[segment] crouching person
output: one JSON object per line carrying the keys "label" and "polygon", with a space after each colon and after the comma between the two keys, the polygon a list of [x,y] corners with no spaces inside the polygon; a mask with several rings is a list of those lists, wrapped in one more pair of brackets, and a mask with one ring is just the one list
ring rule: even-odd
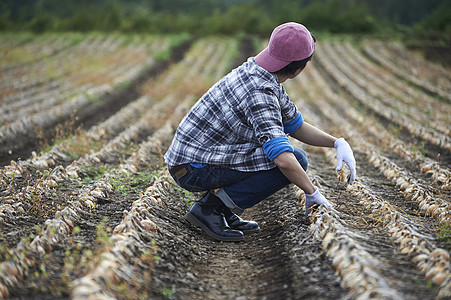
{"label": "crouching person", "polygon": [[276,27],[271,35],[268,46],[255,57],[251,57],[244,63],[221,79],[202,96],[182,120],[177,129],[171,145],[165,155],[165,161],[174,180],[184,189],[194,192],[206,191],[205,195],[192,206],[186,217],[190,223],[201,228],[210,236],[220,241],[239,241],[244,239],[244,235],[260,230],[257,222],[244,220],[240,216],[245,210],[257,204],[269,196],[291,183],[301,188],[306,194],[305,208],[307,215],[314,204],[331,207],[331,205],[311,182],[306,173],[308,165],[306,153],[302,149],[293,148],[289,141],[288,136],[310,145],[325,147],[335,147],[337,151],[337,170],[341,169],[343,160],[350,168],[349,184],[354,182],[356,164],[350,145],[342,138],[338,139],[304,121],[301,113],[285,92],[282,83],[299,75],[311,59],[315,48],[315,40],[308,30],[301,24],[290,22]]}

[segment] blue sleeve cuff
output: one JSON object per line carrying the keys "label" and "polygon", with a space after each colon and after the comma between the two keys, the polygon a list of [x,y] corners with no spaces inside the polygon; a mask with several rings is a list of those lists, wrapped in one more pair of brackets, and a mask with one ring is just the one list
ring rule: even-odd
{"label": "blue sleeve cuff", "polygon": [[269,159],[272,161],[279,155],[284,152],[294,152],[294,150],[290,142],[289,141],[288,137],[277,137],[266,142],[263,146],[265,152]]}
{"label": "blue sleeve cuff", "polygon": [[292,120],[290,122],[286,123],[283,124],[284,128],[284,132],[288,134],[292,134],[293,133],[302,125],[304,121],[301,113],[298,110],[298,113],[296,117]]}

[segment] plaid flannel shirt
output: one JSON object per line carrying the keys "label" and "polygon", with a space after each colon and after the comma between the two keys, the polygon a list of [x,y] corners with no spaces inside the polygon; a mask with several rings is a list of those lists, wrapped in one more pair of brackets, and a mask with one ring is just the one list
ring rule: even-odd
{"label": "plaid flannel shirt", "polygon": [[300,114],[295,105],[290,100],[284,88],[278,81],[277,77],[258,66],[252,57],[239,67],[233,70],[214,85],[198,100],[183,119],[177,129],[172,143],[164,157],[169,167],[190,163],[203,163],[222,166],[241,171],[252,171],[267,170],[276,167],[275,163],[269,159],[263,148],[264,143],[277,137],[287,137],[283,124],[292,121]]}

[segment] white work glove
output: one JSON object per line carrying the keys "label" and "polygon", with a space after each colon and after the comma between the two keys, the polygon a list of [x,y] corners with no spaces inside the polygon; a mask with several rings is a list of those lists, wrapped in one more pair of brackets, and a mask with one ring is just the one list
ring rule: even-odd
{"label": "white work glove", "polygon": [[316,187],[315,186],[316,191],[312,194],[309,194],[305,193],[305,211],[304,215],[306,215],[310,214],[312,207],[316,205],[318,206],[322,204],[323,205],[327,208],[331,208],[333,206],[327,200],[319,191],[320,190]]}
{"label": "white work glove", "polygon": [[353,184],[356,176],[356,162],[354,157],[353,152],[350,146],[345,140],[344,138],[340,138],[335,141],[334,146],[336,148],[337,152],[337,164],[336,171],[340,171],[342,169],[342,165],[343,161],[347,164],[350,170],[350,174],[347,176],[347,180],[349,184]]}

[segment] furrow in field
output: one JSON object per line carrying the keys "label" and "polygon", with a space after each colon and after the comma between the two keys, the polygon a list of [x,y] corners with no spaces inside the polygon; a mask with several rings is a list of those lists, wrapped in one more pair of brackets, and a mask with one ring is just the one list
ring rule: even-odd
{"label": "furrow in field", "polygon": [[[347,186],[346,192],[340,192],[359,204],[348,206],[345,202],[340,201],[340,212],[344,210],[355,216],[366,216],[365,225],[379,228],[378,234],[389,236],[397,246],[401,257],[405,256],[402,260],[412,262],[418,271],[413,273],[423,274],[426,280],[435,284],[438,288],[437,299],[445,299],[451,295],[451,276],[450,255],[448,251],[444,249],[436,237],[436,233],[440,230],[438,224],[431,220],[425,219],[424,215],[420,214],[411,201],[402,200],[399,188],[394,184],[381,183],[380,180],[385,181],[375,168],[374,170],[369,162],[358,159],[359,169],[365,170],[365,174],[360,174],[358,181],[351,186]],[[335,151],[328,149],[322,149],[326,156],[332,161],[335,157]],[[340,179],[345,183],[345,178]]]}
{"label": "furrow in field", "polygon": [[[417,138],[444,150],[441,151],[448,153],[451,148],[451,144],[448,137],[433,130],[422,126],[403,115],[391,109],[389,109],[377,99],[368,94],[366,91],[358,86],[346,76],[343,72],[338,69],[329,56],[325,55],[318,55],[318,59],[320,64],[333,79],[346,91],[353,97],[359,101],[363,106],[368,108],[388,122],[393,123]],[[447,155],[445,155],[443,159],[447,159]]]}
{"label": "furrow in field", "polygon": [[[180,109],[177,114],[167,121],[166,125],[157,130],[151,138],[140,145],[141,149],[137,151],[138,154],[143,153],[147,154],[138,157],[142,160],[136,159],[130,159],[130,165],[127,161],[124,166],[106,173],[94,183],[85,188],[81,188],[73,199],[70,205],[61,210],[56,212],[54,218],[46,220],[44,224],[41,232],[28,243],[23,241],[18,244],[10,253],[11,258],[0,263],[0,272],[1,276],[0,286],[1,296],[4,297],[19,284],[21,280],[27,279],[29,275],[29,270],[41,262],[42,258],[52,252],[53,247],[67,240],[67,235],[71,234],[75,225],[83,223],[83,217],[91,214],[97,210],[99,205],[102,205],[113,191],[113,187],[110,182],[111,177],[126,177],[124,170],[130,170],[139,171],[140,165],[144,164],[149,167],[156,162],[152,161],[152,157],[161,155],[161,146],[164,149],[168,147],[173,133],[174,123],[179,121],[185,112]],[[61,168],[59,176],[64,177],[74,177]],[[192,102],[189,96],[182,106],[186,106]],[[151,247],[150,242],[145,245]],[[160,159],[156,159],[156,161],[161,163]],[[134,212],[133,206],[131,211]]]}
{"label": "furrow in field", "polygon": [[[31,66],[25,65],[6,73],[2,84],[2,88],[9,88],[14,92],[9,94],[13,95],[17,92],[21,92],[27,90],[36,86],[40,86],[54,80],[52,76],[60,77],[66,74],[66,68],[71,68],[71,66],[66,63],[72,60],[77,63],[86,58],[86,51],[95,51],[100,48],[106,36],[102,37],[96,36],[98,37],[89,37],[77,45],[68,49],[64,56],[57,55],[49,58],[49,61],[39,61]],[[12,101],[14,97],[9,97],[7,101]]]}
{"label": "furrow in field", "polygon": [[376,41],[367,42],[364,46],[364,53],[376,62],[383,66],[396,75],[400,78],[405,79],[417,86],[421,88],[432,95],[436,95],[442,99],[447,103],[450,103],[451,99],[450,87],[449,86],[449,81],[445,82],[444,88],[440,87],[435,84],[426,80],[421,75],[421,73],[417,74],[412,74],[412,69],[408,70],[405,70],[400,63],[400,59],[395,60],[391,57],[386,48],[381,42]]}
{"label": "furrow in field", "polygon": [[[410,263],[400,263],[393,257],[393,253],[403,261],[402,257],[406,252],[410,255],[417,255],[434,252],[433,256],[428,258],[428,271],[437,276],[437,283],[443,283],[444,287],[440,293],[447,294],[449,288],[444,282],[449,276],[447,269],[438,271],[434,267],[450,264],[445,259],[439,260],[434,256],[447,251],[437,248],[429,241],[434,239],[424,231],[423,225],[413,226],[410,217],[396,211],[395,207],[386,202],[380,197],[375,196],[371,190],[376,186],[380,185],[378,193],[386,198],[399,193],[393,185],[387,184],[387,179],[378,179],[377,172],[362,175],[360,169],[369,170],[373,168],[366,162],[358,160],[358,171],[359,179],[355,184],[355,190],[366,192],[365,196],[357,199],[361,201],[356,203],[356,195],[345,191],[339,183],[334,186],[331,166],[325,167],[323,162],[318,160],[317,155],[313,155],[314,160],[310,159],[309,168],[310,176],[328,198],[332,199],[339,211],[323,212],[311,227],[318,239],[322,240],[323,249],[331,259],[333,266],[342,278],[342,283],[349,288],[355,298],[393,298],[422,299],[421,294],[430,295],[437,292],[428,289],[424,284],[413,292],[410,286],[421,279],[420,273],[415,271],[415,265]],[[323,124],[322,116],[329,116],[331,112],[326,109],[323,115],[315,112],[318,107],[310,107],[307,103],[301,102],[299,106],[305,113],[305,117],[312,120],[318,126],[327,127],[339,125],[330,120]],[[362,206],[362,198],[371,203],[371,199],[376,198],[392,210],[382,217],[387,211],[375,204],[371,206]],[[336,151],[326,150],[326,157],[322,161],[334,161]],[[389,228],[378,228],[373,226],[385,222]],[[398,249],[394,243],[400,244],[400,234],[404,239]],[[362,183],[368,180],[371,185],[371,189]],[[324,107],[324,103],[315,102],[315,106]],[[387,236],[392,236],[397,238],[389,241],[386,240]],[[399,234],[392,235],[392,230],[398,230]],[[303,192],[299,191],[299,197],[303,199]],[[422,221],[415,214],[415,220]],[[428,273],[428,279],[435,277]],[[360,148],[356,145],[352,144],[356,150]],[[412,274],[401,276],[398,274]],[[307,85],[307,89],[313,86]]]}
{"label": "furrow in field", "polygon": [[[129,109],[124,109],[99,126],[95,126],[88,131],[86,135],[89,138],[97,140],[104,136],[109,139],[118,132],[123,130],[133,122],[137,120],[136,117],[141,116],[147,109],[151,103],[149,101],[146,97],[143,97],[144,102],[137,100],[135,105],[130,105]],[[69,141],[69,147],[60,146],[56,146],[54,151],[50,151],[50,154],[43,154],[42,156],[31,158],[31,164],[33,164],[37,167],[44,167],[53,166],[55,162],[51,160],[55,157],[59,157],[58,153],[61,153],[61,148],[69,148],[77,142]],[[141,118],[141,122],[144,124],[153,120],[157,123],[161,118],[165,118],[165,114],[170,113],[172,105],[177,105],[171,101],[167,103],[163,100],[164,104],[159,104],[160,111],[154,110],[149,113],[145,118]],[[25,162],[18,162],[19,166],[14,163],[14,166],[6,167],[6,171],[14,173],[17,171],[17,167],[21,169],[25,168],[21,165]],[[191,54],[187,54],[186,60],[194,61],[194,56]],[[136,110],[136,108],[142,111],[139,114]],[[162,79],[170,75],[162,75]],[[180,69],[174,72],[184,72]],[[112,126],[119,127],[114,130]],[[78,138],[83,139],[84,135]],[[165,104],[173,103],[170,105],[165,105]],[[144,106],[143,107],[143,103],[148,105]],[[144,130],[143,126],[140,127]]]}
{"label": "furrow in field", "polygon": [[[59,82],[63,79],[66,86],[69,82],[73,87],[81,87],[85,86],[85,90],[94,84],[99,85],[118,77],[122,73],[126,72],[130,69],[146,60],[147,51],[151,56],[156,53],[164,48],[156,47],[156,45],[167,46],[169,42],[157,39],[152,43],[146,40],[133,40],[131,45],[120,45],[124,43],[123,38],[111,41],[108,39],[101,44],[95,43],[82,43],[66,50],[58,55],[53,56],[47,60],[41,61],[28,68],[24,82],[30,82],[35,78],[39,81],[44,81],[35,88],[25,89],[17,86],[16,88],[22,90],[16,95],[22,98],[25,96],[29,101],[38,100],[33,103],[44,100],[40,97],[35,97],[36,99],[30,96],[42,94],[50,88],[54,82]],[[4,104],[10,104],[11,101],[17,102],[18,98],[12,94],[3,99]],[[10,77],[16,86],[18,82],[22,81],[17,74],[12,74],[15,75]],[[110,50],[107,46],[111,46]],[[145,48],[148,47],[149,51]]]}
{"label": "furrow in field", "polygon": [[[364,90],[368,98],[375,102],[374,107],[378,107],[380,108],[384,107],[387,112],[385,115],[392,115],[396,114],[400,117],[404,119],[406,123],[410,122],[420,128],[430,123],[434,125],[434,121],[429,120],[429,118],[410,106],[406,106],[396,99],[383,92],[372,84],[372,81],[364,79],[364,75],[360,73],[359,68],[355,69],[351,69],[349,61],[346,58],[339,60],[332,54],[336,52],[329,44],[325,44],[321,49],[319,56],[324,49],[324,56],[321,58],[327,58],[336,68],[338,74],[342,75],[345,80],[349,82],[349,86],[357,90]],[[422,130],[427,130],[432,136],[436,136],[447,141],[447,131],[443,134],[440,133],[431,128],[426,127]],[[420,122],[420,126],[412,120],[416,118]],[[446,127],[447,125],[437,124],[442,127]]]}
{"label": "furrow in field", "polygon": [[[250,212],[262,226],[262,232],[247,237],[245,243],[220,243],[213,241],[198,230],[191,228],[182,217],[188,208],[174,184],[166,172],[166,177],[157,180],[146,191],[124,218],[123,222],[115,228],[114,245],[103,255],[111,258],[111,262],[98,264],[90,273],[74,282],[71,296],[75,299],[81,299],[85,297],[117,297],[117,291],[109,284],[127,281],[133,274],[133,279],[145,285],[150,283],[150,289],[156,291],[171,287],[177,291],[175,299],[182,299],[186,297],[202,297],[208,299],[227,297],[234,298],[244,296],[248,299],[261,299],[261,297],[326,297],[333,294],[336,299],[345,298],[345,292],[339,286],[337,280],[329,268],[325,267],[317,243],[308,242],[308,246],[303,245],[310,239],[306,224],[302,224],[302,218],[296,217],[301,211],[292,191],[281,192]],[[156,252],[160,258],[154,267],[146,268],[132,267],[131,263],[138,261],[149,247],[148,240],[153,240],[158,248]],[[314,285],[327,279],[329,284],[319,287]],[[306,249],[313,251],[307,255],[303,253]],[[242,282],[242,276],[246,276],[247,282]],[[331,288],[331,281],[335,283],[335,288]],[[145,278],[145,282],[140,281]]]}
{"label": "furrow in field", "polygon": [[[366,155],[371,163],[376,167],[390,180],[400,186],[405,198],[416,202],[421,211],[437,220],[439,222],[443,221],[449,223],[451,222],[451,204],[447,195],[442,193],[440,189],[431,189],[429,185],[425,185],[420,179],[416,179],[415,175],[400,167],[381,154],[378,147],[368,142],[366,138],[351,124],[345,119],[337,115],[336,108],[331,105],[316,94],[310,101],[315,104],[319,111],[330,119],[332,123],[339,127],[343,132],[335,132],[341,136],[344,132],[346,137],[354,147]],[[338,129],[331,128],[332,133]],[[345,99],[341,99],[342,103],[346,103]],[[307,85],[306,92],[308,88],[313,85]]]}
{"label": "furrow in field", "polygon": [[[30,65],[25,65],[20,68],[5,73],[2,82],[2,88],[8,88],[9,92],[2,100],[3,104],[8,104],[17,101],[19,97],[28,96],[29,97],[47,90],[53,82],[61,80],[68,81],[65,75],[70,76],[74,74],[69,71],[76,69],[69,64],[69,62],[74,63],[74,66],[80,65],[86,58],[86,51],[95,51],[105,37],[93,36],[85,36],[83,39],[75,42],[69,47],[55,55],[45,60],[38,61]],[[31,53],[29,55],[35,55]]]}
{"label": "furrow in field", "polygon": [[[345,71],[346,75],[375,98],[380,100],[383,104],[405,115],[409,118],[427,127],[431,127],[435,130],[445,135],[450,135],[451,131],[451,127],[447,121],[450,113],[446,113],[446,109],[451,113],[451,107],[441,103],[440,109],[436,106],[433,108],[429,108],[429,113],[424,113],[426,108],[425,106],[419,103],[412,103],[404,104],[403,99],[410,99],[408,95],[402,93],[402,89],[398,89],[390,88],[392,84],[385,82],[379,82],[377,73],[370,72],[363,66],[356,63],[357,60],[353,57],[349,56],[341,43],[324,44],[328,53],[336,53],[341,57],[342,65],[342,70]],[[440,104],[437,100],[435,104]]]}
{"label": "furrow in field", "polygon": [[[162,205],[161,198],[168,194],[169,184],[166,178],[168,174],[163,173],[153,181],[149,187],[125,214],[121,223],[116,226],[111,237],[112,245],[99,255],[103,257],[109,257],[108,262],[102,262],[96,266],[87,274],[71,283],[72,291],[70,296],[74,299],[103,297],[108,294],[109,288],[108,284],[117,283],[122,280],[128,281],[132,278],[142,284],[141,280],[148,277],[133,274],[140,269],[136,268],[146,254],[154,256],[154,245],[150,242],[155,239],[158,228],[151,217],[150,212],[156,205]],[[178,109],[176,114],[161,127],[151,139],[141,145],[140,149],[122,165],[117,168],[119,174],[139,172],[141,165],[149,166],[155,163],[150,160],[153,156],[161,156],[161,152],[169,146],[175,125],[181,120],[186,110]],[[189,96],[180,107],[191,105],[191,100]],[[148,270],[150,266],[144,267],[144,272]]]}
{"label": "furrow in field", "polygon": [[10,152],[15,151],[26,144],[27,140],[35,136],[37,130],[48,130],[63,120],[67,120],[76,112],[86,108],[94,109],[93,102],[89,97],[103,97],[112,92],[116,88],[110,85],[105,85],[87,90],[88,97],[84,95],[77,96],[61,104],[52,107],[47,110],[35,113],[34,115],[28,116],[2,127],[0,130],[0,141],[2,145],[2,155],[5,155]]}
{"label": "furrow in field", "polygon": [[[7,123],[21,118],[26,115],[30,115],[36,112],[44,110],[58,104],[76,94],[82,93],[94,84],[88,79],[93,77],[93,72],[90,74],[77,74],[77,69],[70,74],[65,74],[65,80],[64,85],[61,81],[62,78],[45,85],[45,89],[38,92],[34,91],[34,95],[21,94],[21,99],[0,108],[9,114],[1,116]],[[120,82],[120,77],[128,72],[136,66],[146,60],[143,55],[146,51],[145,46],[149,47],[149,53],[156,53],[164,49],[164,45],[168,45],[168,41],[159,42],[155,40],[154,44],[163,44],[158,47],[145,45],[145,41],[141,44],[136,43],[116,50],[110,58],[110,62],[101,72],[97,69],[96,74],[97,78],[114,78]],[[85,82],[80,84],[73,82],[78,77],[84,78]],[[81,55],[77,61],[71,61],[71,63],[80,65]],[[64,67],[64,61],[60,62],[56,59],[52,64],[62,64]],[[83,64],[79,69],[83,69]],[[49,68],[50,62],[47,62]]]}
{"label": "furrow in field", "polygon": [[[205,67],[204,63],[214,52],[217,46],[213,43],[208,43],[206,39],[203,39],[196,42],[192,47],[192,55],[183,61],[178,65],[172,67],[175,68],[179,68],[187,73],[177,72],[172,70],[168,70],[168,74],[161,83],[164,87],[172,86],[170,85],[174,83],[178,83],[182,81],[186,81],[185,77],[186,78],[192,78],[196,75],[200,73],[201,68]],[[202,53],[202,56],[197,57],[196,53]]]}
{"label": "furrow in field", "polygon": [[245,241],[240,243],[226,243],[214,241],[200,230],[189,225],[183,217],[189,207],[178,195],[174,194],[165,201],[166,206],[162,208],[156,207],[153,211],[153,220],[159,227],[160,233],[156,242],[160,259],[153,270],[149,282],[154,290],[171,287],[176,291],[175,299],[193,298],[216,299],[226,299],[243,297],[247,299],[262,299],[285,298],[289,299],[334,297],[334,299],[347,299],[346,291],[340,285],[338,280],[320,249],[320,244],[312,240],[308,229],[308,225],[299,205],[291,189],[284,189],[246,212],[244,218],[251,218],[260,223],[261,231],[246,236]]}
{"label": "furrow in field", "polygon": [[29,97],[25,96],[20,100],[11,104],[5,105],[0,108],[1,117],[0,118],[0,126],[6,126],[11,123],[28,115],[31,115],[40,111],[48,109],[59,104],[66,99],[71,97],[82,89],[87,88],[88,87],[75,87],[67,85],[63,87],[56,82],[53,83],[49,83],[49,85],[55,84],[51,90],[46,90],[36,95]]}
{"label": "furrow in field", "polygon": [[80,159],[77,165],[80,164],[81,166],[86,165],[93,166],[103,164],[116,164],[120,160],[127,156],[130,151],[130,146],[134,144],[139,144],[141,140],[148,136],[152,131],[161,126],[161,120],[166,118],[165,117],[169,114],[163,110],[174,108],[174,102],[169,95],[167,98],[154,105],[154,107],[148,111],[134,124],[129,124],[129,127],[127,128],[111,140],[98,151],[85,156]]}
{"label": "furrow in field", "polygon": [[443,88],[443,89],[451,91],[451,71],[443,66],[437,63],[428,60],[424,57],[420,55],[415,54],[415,52],[409,50],[398,42],[392,42],[384,45],[389,52],[392,57],[399,57],[403,59],[399,63],[403,64],[403,68],[408,72],[415,74],[421,73],[421,77],[425,78],[429,81]]}
{"label": "furrow in field", "polygon": [[[0,62],[1,60],[0,68],[1,74],[0,79],[14,68],[22,67],[26,65],[34,64],[53,56],[73,45],[73,37],[68,38],[64,35],[50,35],[46,37],[27,37],[26,34],[18,34],[13,38],[15,42],[8,40],[8,35],[2,34],[1,38],[2,42],[0,46]],[[27,44],[25,44],[25,40],[28,40]]]}
{"label": "furrow in field", "polygon": [[413,256],[412,262],[416,263],[418,270],[425,275],[426,279],[440,286],[438,297],[443,299],[451,295],[451,277],[450,256],[448,251],[437,246],[435,236],[430,233],[425,233],[424,221],[420,218],[406,214],[403,210],[374,195],[365,185],[359,183],[351,189],[354,197],[357,197],[362,204],[371,211],[371,217],[380,222],[383,227],[399,246],[399,251],[411,257]]}
{"label": "furrow in field", "polygon": [[[395,245],[376,230],[366,225],[361,217],[352,218],[348,216],[344,217],[339,213],[324,210],[313,216],[314,224],[310,227],[316,238],[322,241],[323,250],[331,260],[332,265],[341,277],[343,285],[350,289],[353,298],[360,299],[423,299],[435,293],[432,289],[427,288],[425,283],[419,285],[421,278],[415,274],[414,265],[403,261],[401,255],[397,254]],[[417,288],[410,288],[413,284]]]}
{"label": "furrow in field", "polygon": [[310,89],[311,97],[314,97],[313,92],[320,91],[326,95],[329,103],[333,105],[339,113],[343,114],[354,126],[360,128],[362,134],[363,134],[383,151],[384,155],[393,157],[393,152],[400,156],[399,162],[404,162],[409,161],[409,163],[403,165],[414,174],[425,173],[427,178],[415,176],[420,180],[425,180],[434,187],[441,189],[446,189],[450,186],[451,175],[449,169],[441,165],[438,161],[430,159],[418,150],[413,150],[400,139],[392,134],[373,118],[369,117],[365,117],[360,113],[344,99],[333,92],[327,84],[314,65],[310,65],[308,70],[304,75],[302,79],[303,86],[310,86],[314,90]]}
{"label": "furrow in field", "polygon": [[[151,69],[157,62],[150,56],[145,60],[139,55],[132,65],[128,68],[119,74],[110,82],[106,84],[97,85],[86,90],[79,90],[77,95],[70,99],[62,103],[18,120],[0,129],[0,139],[2,142],[2,148],[3,156],[7,156],[9,153],[17,151],[36,140],[41,133],[44,134],[46,131],[53,132],[56,125],[64,121],[70,121],[71,118],[75,118],[73,122],[82,122],[87,118],[94,117],[94,113],[98,111],[102,106],[107,106],[118,101],[125,101],[127,96],[118,94],[122,90],[127,90],[120,88],[125,84],[136,82],[144,73],[145,69]],[[163,48],[155,47],[153,55],[159,51],[163,51]],[[167,42],[162,44],[168,45]],[[118,98],[123,98],[124,100]]]}
{"label": "furrow in field", "polygon": [[[80,144],[83,145],[89,144],[91,141],[97,145],[103,144],[112,139],[131,124],[135,122],[147,111],[152,108],[154,104],[148,97],[144,96],[127,105],[114,115],[103,122],[93,127],[85,133],[78,135],[52,147],[48,152],[43,152],[38,155],[34,152],[30,159],[14,162],[10,165],[3,168],[3,175],[12,180],[14,176],[20,176],[25,172],[33,172],[36,170],[43,170],[57,166],[66,166],[75,159],[67,153],[73,152]],[[92,149],[93,145],[89,147]]]}
{"label": "furrow in field", "polygon": [[406,83],[384,68],[370,60],[366,57],[349,42],[344,42],[343,44],[344,50],[348,55],[353,57],[356,64],[359,64],[362,69],[366,70],[366,75],[371,82],[376,84],[380,88],[396,96],[396,100],[401,101],[407,105],[419,105],[425,108],[423,111],[434,119],[440,120],[447,123],[450,121],[451,107],[442,105],[443,103],[420,90]]}
{"label": "furrow in field", "polygon": [[214,67],[207,67],[206,62],[214,56],[217,51],[226,51],[229,44],[229,49],[236,57],[235,47],[237,47],[237,43],[232,43],[230,38],[220,39],[216,39],[211,37],[196,41],[193,45],[190,51],[190,55],[179,64],[173,66],[167,70],[164,77],[159,81],[149,82],[142,87],[142,91],[155,99],[160,99],[169,94],[173,95],[177,99],[183,99],[187,94],[191,94],[197,97],[201,97],[210,87],[222,75],[220,70],[225,70],[226,65],[230,67],[235,57],[227,55],[216,59],[225,60],[220,63],[212,63]]}
{"label": "furrow in field", "polygon": [[[71,152],[71,148],[77,147],[81,141],[92,149],[94,143],[99,150],[83,156],[64,167],[64,172],[59,174],[52,171],[46,180],[45,184],[54,186],[61,184],[67,180],[65,173],[77,178],[79,174],[83,174],[85,168],[102,165],[107,163],[112,165],[130,154],[133,143],[137,144],[149,134],[149,130],[158,128],[164,120],[174,112],[174,108],[179,104],[178,99],[170,94],[153,107],[149,107],[150,102],[147,97],[143,97],[147,106],[143,106],[142,101],[136,100],[137,105],[128,105],[131,109],[123,109],[100,127],[94,127],[85,134],[81,134],[69,140],[64,144],[56,146],[49,152],[32,158],[26,161],[12,162],[10,166],[5,166],[2,171],[5,177],[3,181],[5,185],[16,177],[20,178],[29,171],[44,170],[54,167],[61,168],[61,165],[55,165],[63,161],[67,161],[72,158],[65,153]],[[20,206],[3,205],[1,212],[10,211],[16,214],[26,211],[26,203],[21,202]],[[23,191],[12,189],[4,192],[5,196],[18,202]],[[185,60],[196,61],[196,57],[202,60],[202,55],[198,56],[197,50],[187,53]],[[170,76],[171,71],[167,74],[162,74],[160,80]],[[175,68],[172,72],[184,72],[179,68]],[[119,130],[113,130],[112,125],[119,126]],[[5,216],[3,222],[7,221],[10,217]],[[138,113],[136,108],[144,111]],[[107,139],[99,139],[106,135]],[[134,120],[137,124],[130,124]],[[114,132],[118,135],[113,138]],[[147,112],[142,109],[147,108]]]}

